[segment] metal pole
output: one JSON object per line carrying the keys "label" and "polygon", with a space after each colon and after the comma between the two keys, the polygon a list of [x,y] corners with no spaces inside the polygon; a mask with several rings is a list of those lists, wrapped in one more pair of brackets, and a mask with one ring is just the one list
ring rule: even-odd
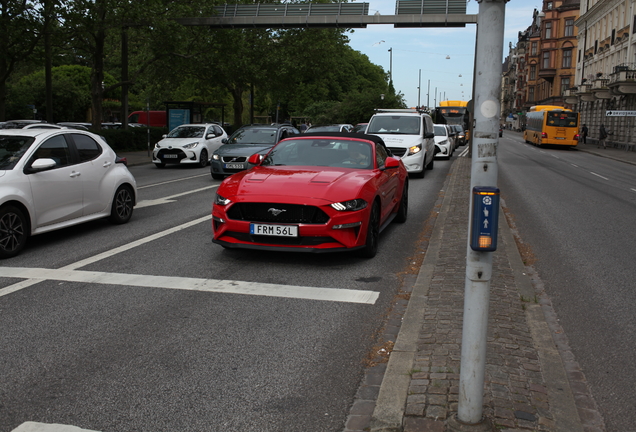
{"label": "metal pole", "polygon": [[421,84],[421,69],[419,69],[418,89],[418,103],[417,105],[419,110],[420,106],[420,102]]}
{"label": "metal pole", "polygon": [[[498,128],[500,114],[501,72],[504,32],[505,4],[508,0],[477,0],[479,4],[477,31],[477,45],[475,62],[474,109],[473,145],[471,177],[471,191],[474,186],[492,186],[496,188],[498,171],[497,162]],[[458,411],[457,419],[460,423],[477,425],[484,422],[483,415],[483,399],[486,356],[489,297],[490,282],[492,273],[492,252],[476,252],[471,249],[468,241],[465,286],[465,292]]]}
{"label": "metal pole", "polygon": [[392,49],[391,47],[388,51],[390,52],[390,82],[392,82]]}
{"label": "metal pole", "polygon": [[428,80],[427,97],[427,108],[431,107],[430,106],[430,79]]}

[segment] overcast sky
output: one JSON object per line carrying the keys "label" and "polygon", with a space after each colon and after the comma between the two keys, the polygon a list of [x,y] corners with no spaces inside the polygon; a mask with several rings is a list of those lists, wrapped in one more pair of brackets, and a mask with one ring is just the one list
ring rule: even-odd
{"label": "overcast sky", "polygon": [[[417,105],[432,106],[441,100],[470,100],[472,96],[472,86],[476,29],[476,24],[468,24],[463,28],[421,28],[397,29],[390,25],[370,25],[365,29],[357,29],[350,35],[350,47],[367,55],[372,63],[382,66],[386,72],[392,71],[394,86],[396,90],[404,94],[407,105],[413,107]],[[541,10],[542,0],[512,0],[506,3],[505,19],[504,50],[502,61],[508,53],[509,42],[516,44],[519,31],[525,30],[532,22],[532,15],[535,8]],[[368,0],[370,9],[369,14],[395,15],[395,0]],[[468,0],[467,5],[467,14],[475,14],[479,13],[479,5],[476,0]],[[421,73],[421,90],[417,91]]]}

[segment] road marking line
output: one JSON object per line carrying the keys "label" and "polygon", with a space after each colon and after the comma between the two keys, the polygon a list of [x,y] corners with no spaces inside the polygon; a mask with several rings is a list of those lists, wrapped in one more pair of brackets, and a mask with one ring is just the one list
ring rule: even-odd
{"label": "road marking line", "polygon": [[135,208],[141,208],[161,204],[169,203],[174,202],[172,199],[190,194],[195,193],[209,189],[216,188],[220,185],[216,184],[218,185],[213,185],[173,195],[166,197],[161,198],[154,200],[143,200],[136,204]]}
{"label": "road marking line", "polygon": [[[206,216],[152,235],[102,253],[71,264],[61,268],[64,269],[73,270],[93,263],[149,242],[184,229],[197,224],[211,219],[211,215]],[[0,297],[12,293],[39,283],[42,280],[26,280],[0,289]]]}
{"label": "road marking line", "polygon": [[141,189],[158,186],[167,184],[180,181],[193,179],[194,178],[202,177],[205,176],[209,178],[210,174],[202,174],[200,175],[199,175],[183,178],[156,183],[144,186],[138,186],[137,189]]}
{"label": "road marking line", "polygon": [[629,189],[633,191],[636,192],[636,189],[632,188]]}
{"label": "road marking line", "polygon": [[592,172],[590,172],[591,174],[601,178],[605,180],[609,180],[609,179],[596,173]]}
{"label": "road marking line", "polygon": [[159,276],[62,269],[0,267],[0,277],[17,278],[27,278],[31,280],[52,280],[98,284],[184,290],[275,297],[325,301],[371,304],[375,303],[379,296],[379,292],[372,291],[328,288],[282,285],[252,282],[166,276]]}

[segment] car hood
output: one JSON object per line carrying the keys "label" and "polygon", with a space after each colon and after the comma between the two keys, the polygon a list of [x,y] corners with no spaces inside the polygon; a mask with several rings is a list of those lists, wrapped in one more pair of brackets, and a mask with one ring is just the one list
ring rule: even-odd
{"label": "car hood", "polygon": [[286,167],[266,167],[258,166],[250,170],[235,174],[224,181],[218,191],[221,196],[231,199],[238,194],[244,197],[251,196],[259,196],[258,201],[267,201],[268,197],[279,196],[323,200],[329,202],[337,202],[357,198],[364,184],[373,177],[373,170],[355,170],[346,168],[318,169],[290,169]]}
{"label": "car hood", "polygon": [[421,136],[417,135],[409,135],[387,134],[372,134],[382,138],[384,142],[387,147],[394,147],[407,148],[416,145],[421,144],[422,140]]}
{"label": "car hood", "polygon": [[166,147],[170,146],[175,147],[180,147],[184,145],[193,143],[194,142],[204,141],[204,138],[165,138],[157,143],[162,147]]}
{"label": "car hood", "polygon": [[241,156],[246,155],[250,155],[261,152],[265,150],[269,151],[273,147],[274,143],[270,144],[224,144],[219,147],[215,152],[216,154],[223,155],[239,155]]}

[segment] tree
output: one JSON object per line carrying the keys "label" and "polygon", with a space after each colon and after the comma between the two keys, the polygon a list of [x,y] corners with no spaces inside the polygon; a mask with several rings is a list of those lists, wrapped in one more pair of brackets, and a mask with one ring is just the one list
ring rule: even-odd
{"label": "tree", "polygon": [[39,27],[38,18],[33,2],[25,0],[3,0],[0,5],[0,121],[6,120],[6,108],[7,82],[14,71],[17,63],[27,58],[33,51],[40,38],[40,34],[36,31]]}

